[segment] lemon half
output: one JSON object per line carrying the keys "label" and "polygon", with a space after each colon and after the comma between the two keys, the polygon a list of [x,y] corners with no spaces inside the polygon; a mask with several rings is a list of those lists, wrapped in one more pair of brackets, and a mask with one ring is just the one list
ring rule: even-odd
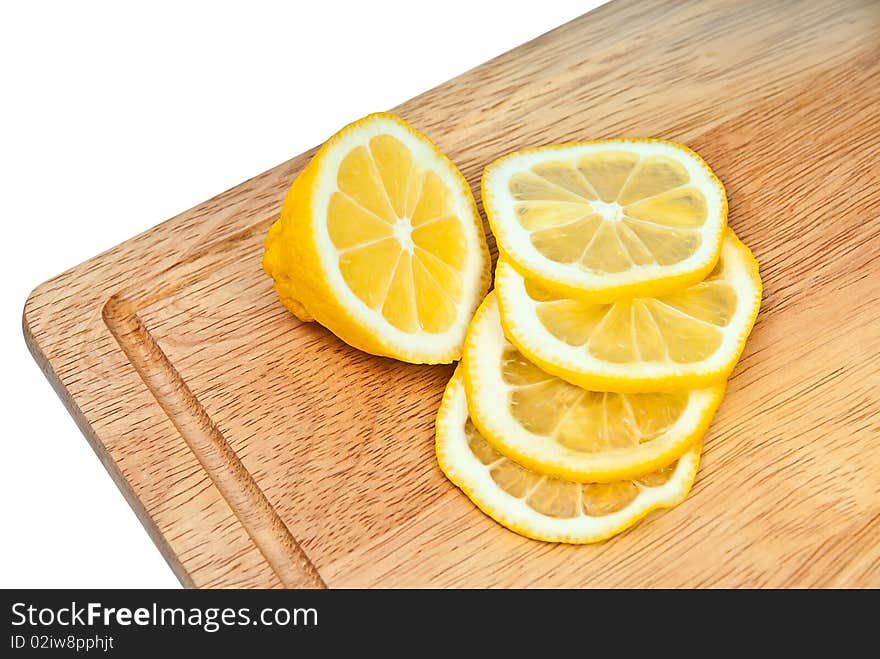
{"label": "lemon half", "polygon": [[448,363],[459,357],[469,319],[485,293],[491,277],[490,260],[483,227],[470,188],[454,164],[424,136],[395,115],[378,112],[345,127],[324,144],[294,182],[282,206],[281,216],[268,233],[262,268],[272,277],[281,302],[303,320],[316,320],[352,346],[368,352],[416,363]]}

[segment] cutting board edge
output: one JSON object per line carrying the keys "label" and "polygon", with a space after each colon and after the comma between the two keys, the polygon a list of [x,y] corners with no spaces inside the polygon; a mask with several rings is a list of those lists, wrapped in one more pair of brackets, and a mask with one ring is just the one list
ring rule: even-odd
{"label": "cutting board edge", "polygon": [[[160,412],[166,415],[199,463],[199,468],[214,485],[235,516],[238,524],[260,551],[264,561],[286,587],[327,588],[312,562],[221,433],[138,316],[139,310],[153,304],[225,265],[224,257],[236,243],[251,236],[277,217],[277,213],[257,214],[247,226],[194,252],[149,280],[119,287],[114,293],[103,291],[87,308],[101,319],[101,330],[113,338],[114,349],[123,353],[133,372],[122,375],[137,386],[146,387]],[[27,297],[22,315],[22,328],[28,349],[79,428],[183,586],[189,588],[198,587],[190,573],[173,550],[101,439],[57,373],[37,336],[38,319],[59,311],[76,313],[74,306],[50,299],[50,290],[55,281],[81,277],[89,270],[87,261],[37,286]],[[172,224],[192,211],[188,211],[157,226]],[[88,321],[88,313],[79,313]],[[36,302],[49,299],[38,307]]]}
{"label": "cutting board edge", "polygon": [[35,287],[29,295],[25,303],[22,315],[22,327],[25,343],[33,358],[103,466],[170,568],[184,588],[195,588],[196,586],[190,574],[172,548],[141,500],[120,470],[115,460],[111,457],[104,444],[56,372],[50,360],[41,347],[32,326],[31,309],[33,303],[59,275]]}

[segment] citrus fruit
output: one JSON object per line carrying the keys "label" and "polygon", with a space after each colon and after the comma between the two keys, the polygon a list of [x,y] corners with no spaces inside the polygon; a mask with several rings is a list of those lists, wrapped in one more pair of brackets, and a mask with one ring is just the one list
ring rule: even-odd
{"label": "citrus fruit", "polygon": [[581,544],[601,541],[625,530],[654,509],[675,506],[686,498],[696,476],[702,443],[693,444],[677,461],[636,478],[606,483],[579,483],[533,472],[498,453],[469,419],[463,378],[459,367],[446,388],[436,421],[436,452],[440,468],[483,512],[512,531],[537,540]]}
{"label": "citrus fruit", "polygon": [[645,139],[623,139],[546,146],[512,153],[494,161],[485,169],[482,180],[482,199],[502,257],[526,277],[537,279],[558,294],[596,302],[609,302],[626,295],[655,296],[702,280],[717,260],[727,219],[727,202],[723,185],[697,153],[675,142]]}
{"label": "citrus fruit", "polygon": [[607,482],[642,475],[672,462],[701,440],[723,396],[724,382],[705,389],[660,393],[619,394],[585,389],[571,384],[542,370],[528,360],[506,339],[502,330],[495,293],[490,293],[477,311],[466,339],[462,367],[471,419],[485,439],[498,451],[526,468],[568,480],[583,482]]}
{"label": "citrus fruit", "polygon": [[762,286],[757,263],[748,248],[728,228],[718,264],[704,281],[665,296],[625,298],[609,304],[599,304],[558,296],[536,281],[527,279],[507,263],[499,262],[496,272],[496,287],[504,329],[508,337],[527,358],[544,370],[581,387],[623,392],[656,391],[705,387],[724,380],[734,368],[756,319],[761,300]]}
{"label": "citrus fruit", "polygon": [[303,320],[317,320],[350,345],[368,352],[416,363],[448,363],[459,357],[467,326],[490,281],[490,261],[484,231],[470,188],[454,164],[423,135],[394,115],[378,112],[343,128],[323,145],[293,183],[282,206],[280,219],[272,226],[266,239],[263,269],[271,276],[282,303]]}

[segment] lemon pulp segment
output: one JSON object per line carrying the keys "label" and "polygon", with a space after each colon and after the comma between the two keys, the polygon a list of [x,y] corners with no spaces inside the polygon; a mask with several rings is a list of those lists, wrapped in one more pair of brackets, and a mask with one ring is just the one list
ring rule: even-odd
{"label": "lemon pulp segment", "polygon": [[618,449],[627,449],[652,441],[668,430],[682,414],[688,403],[690,392],[648,393],[625,394],[587,390],[542,371],[522,356],[516,348],[508,343],[502,353],[501,378],[509,388],[507,399],[508,413],[524,428],[533,433],[550,437],[564,447],[588,453],[596,453]]}
{"label": "lemon pulp segment", "polygon": [[452,192],[435,173],[416,164],[407,146],[393,136],[383,134],[371,138],[367,145],[354,148],[343,159],[337,175],[337,189],[330,197],[327,215],[327,227],[331,239],[338,252],[338,268],[345,282],[360,300],[381,314],[393,326],[404,332],[441,332],[449,328],[456,319],[456,306],[461,297],[463,273],[466,263],[467,247],[461,219],[457,217]]}
{"label": "lemon pulp segment", "polygon": [[699,230],[707,220],[706,198],[699,189],[689,185],[690,175],[680,163],[664,155],[652,155],[641,158],[635,153],[623,151],[607,151],[585,155],[574,161],[549,161],[512,176],[509,182],[510,193],[517,201],[514,206],[519,224],[532,231],[530,239],[537,251],[552,260],[562,263],[577,263],[582,268],[599,273],[617,273],[636,266],[649,264],[668,265],[682,261],[694,253],[702,241]]}

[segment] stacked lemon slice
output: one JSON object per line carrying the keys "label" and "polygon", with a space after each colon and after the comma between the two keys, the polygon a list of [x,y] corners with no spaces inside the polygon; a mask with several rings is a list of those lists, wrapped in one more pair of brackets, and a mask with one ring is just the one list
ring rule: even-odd
{"label": "stacked lemon slice", "polygon": [[757,315],[762,290],[756,261],[727,225],[727,204],[723,186],[700,157],[680,144],[650,140],[616,140],[538,148],[508,155],[486,167],[482,186],[483,202],[500,251],[494,290],[484,299],[468,330],[461,363],[447,388],[437,420],[437,453],[441,468],[482,510],[507,527],[528,537],[555,542],[586,543],[605,539],[625,529],[655,508],[675,505],[685,498],[697,473],[702,441]]}
{"label": "stacked lemon slice", "polygon": [[655,140],[618,140],[551,146],[509,154],[486,167],[481,195],[500,252],[493,291],[488,294],[490,260],[480,218],[467,182],[452,163],[424,136],[397,117],[380,112],[349,125],[326,142],[290,188],[279,218],[268,233],[263,263],[283,304],[304,321],[317,320],[350,345],[372,353],[416,363],[446,363],[462,358],[446,390],[437,419],[436,448],[441,468],[482,510],[513,531],[542,540],[587,544],[618,533],[655,508],[675,505],[685,498],[695,478],[703,439],[757,315],[762,290],[756,261],[727,225],[727,202],[722,184],[698,155],[678,144]]}

